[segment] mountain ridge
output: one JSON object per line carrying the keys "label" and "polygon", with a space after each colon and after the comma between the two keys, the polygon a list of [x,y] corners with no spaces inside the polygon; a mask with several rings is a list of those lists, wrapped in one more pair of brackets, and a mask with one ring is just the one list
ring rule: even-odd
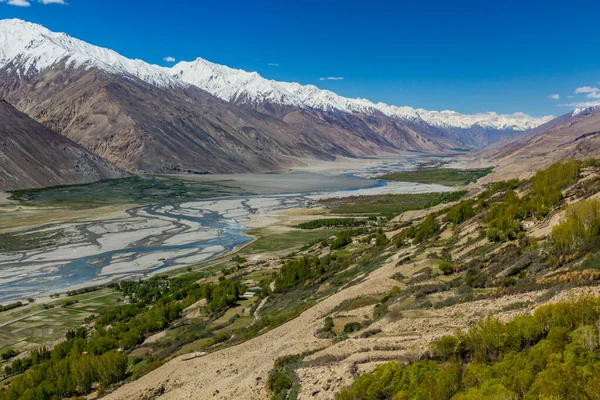
{"label": "mountain ridge", "polygon": [[14,68],[18,73],[27,74],[38,73],[61,62],[67,67],[97,67],[111,73],[131,75],[158,87],[172,87],[192,84],[226,101],[243,104],[258,105],[270,102],[275,104],[314,108],[322,111],[371,114],[378,111],[388,116],[411,121],[422,120],[436,127],[469,128],[476,126],[493,129],[521,131],[530,129],[550,120],[553,116],[535,117],[522,113],[503,115],[493,112],[474,114],[461,114],[450,110],[432,111],[372,102],[362,98],[352,99],[340,96],[330,90],[323,90],[313,85],[303,85],[293,82],[281,82],[264,78],[257,73],[232,68],[199,58],[191,62],[183,61],[169,68],[127,58],[112,50],[95,46],[74,38],[64,33],[55,33],[39,25],[16,19],[0,20],[0,67]]}

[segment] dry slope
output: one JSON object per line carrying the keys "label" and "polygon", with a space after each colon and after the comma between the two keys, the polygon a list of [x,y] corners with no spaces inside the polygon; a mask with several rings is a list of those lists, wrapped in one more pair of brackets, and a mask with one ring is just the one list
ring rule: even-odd
{"label": "dry slope", "polygon": [[124,175],[105,160],[91,153],[67,138],[48,129],[17,110],[5,101],[0,100],[0,189],[6,190],[88,182],[108,178],[114,178]]}

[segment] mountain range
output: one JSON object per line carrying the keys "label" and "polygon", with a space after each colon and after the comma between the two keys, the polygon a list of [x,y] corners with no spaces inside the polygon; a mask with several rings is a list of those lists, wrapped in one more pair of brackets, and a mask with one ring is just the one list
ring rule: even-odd
{"label": "mountain range", "polygon": [[478,153],[476,164],[485,165],[492,165],[496,168],[494,174],[485,178],[489,181],[496,180],[500,177],[512,177],[525,178],[530,176],[538,170],[545,168],[554,162],[567,159],[583,159],[600,157],[600,105],[576,109],[545,124],[504,141],[499,146],[492,146]]}
{"label": "mountain range", "polygon": [[469,115],[450,111],[431,111],[343,97],[315,86],[269,80],[256,73],[234,69],[198,58],[191,62],[181,62],[169,68],[126,58],[111,50],[98,47],[61,33],[56,33],[36,24],[13,19],[0,21],[0,97],[50,130],[63,135],[121,170],[137,173],[199,173],[271,171],[308,162],[312,159],[332,160],[339,156],[354,157],[397,154],[405,151],[448,152],[459,149],[476,150],[552,122],[553,116],[532,117],[522,113],[502,115],[493,112]]}

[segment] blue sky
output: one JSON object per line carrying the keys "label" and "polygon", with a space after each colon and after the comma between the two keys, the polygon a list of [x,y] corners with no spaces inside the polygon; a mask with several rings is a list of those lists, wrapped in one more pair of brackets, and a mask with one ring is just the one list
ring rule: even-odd
{"label": "blue sky", "polygon": [[[164,65],[167,55],[178,60],[191,60],[199,57],[233,67],[257,71],[267,78],[315,84],[349,97],[364,97],[371,100],[436,110],[450,109],[466,113],[493,111],[504,113],[523,111],[534,115],[561,114],[569,110],[567,104],[600,102],[600,37],[598,30],[600,19],[600,1],[517,0],[439,1],[370,1],[304,0],[211,1],[73,0],[0,0],[0,18],[19,18],[41,24],[54,31],[62,31],[93,44],[111,48],[126,56]],[[336,80],[320,80],[327,77],[344,78]],[[559,95],[560,99],[550,99],[550,95]],[[590,87],[577,93],[576,88]]]}

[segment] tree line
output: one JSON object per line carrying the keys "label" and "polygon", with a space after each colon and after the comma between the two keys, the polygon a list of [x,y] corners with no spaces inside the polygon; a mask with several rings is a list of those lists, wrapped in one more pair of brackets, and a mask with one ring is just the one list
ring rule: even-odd
{"label": "tree line", "polygon": [[88,394],[97,383],[103,389],[126,378],[127,364],[126,352],[141,343],[149,334],[165,329],[174,321],[180,317],[183,310],[201,299],[207,299],[206,311],[216,316],[221,314],[229,307],[235,304],[246,288],[239,281],[225,280],[215,283],[197,284],[200,274],[188,274],[178,278],[168,279],[164,276],[159,276],[143,281],[124,281],[119,284],[119,288],[131,303],[112,308],[99,317],[94,324],[94,329],[89,332],[82,328],[67,333],[65,342],[58,344],[50,351],[44,348],[32,352],[30,356],[15,360],[3,370],[6,377],[19,373],[7,387],[0,389],[0,400],[17,399],[33,399],[40,400],[62,398]]}

